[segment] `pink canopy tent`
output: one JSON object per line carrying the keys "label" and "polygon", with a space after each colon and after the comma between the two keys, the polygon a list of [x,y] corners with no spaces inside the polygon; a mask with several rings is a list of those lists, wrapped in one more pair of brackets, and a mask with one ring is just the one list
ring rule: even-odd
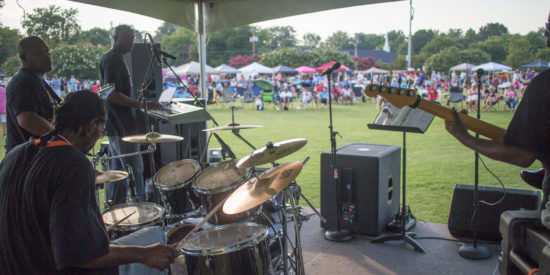
{"label": "pink canopy tent", "polygon": [[[332,65],[336,63],[335,61],[331,61],[331,62],[325,64],[320,66],[320,67],[315,68],[315,71],[320,72],[321,72],[328,68],[332,67]],[[342,65],[336,70],[333,71],[337,72],[341,72],[350,71],[350,68],[347,67],[343,65]]]}
{"label": "pink canopy tent", "polygon": [[300,73],[314,73],[316,72],[315,68],[310,67],[306,66],[301,66],[294,69]]}

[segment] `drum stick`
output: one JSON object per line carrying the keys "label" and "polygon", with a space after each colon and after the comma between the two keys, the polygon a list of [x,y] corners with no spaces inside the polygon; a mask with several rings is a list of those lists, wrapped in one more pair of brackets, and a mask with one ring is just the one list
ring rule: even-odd
{"label": "drum stick", "polygon": [[177,245],[175,249],[180,250],[184,243],[189,239],[192,234],[196,232],[199,228],[207,222],[207,220],[211,218],[223,205],[229,196],[228,196],[215,207],[204,217],[202,221],[193,228]]}
{"label": "drum stick", "polygon": [[108,227],[107,228],[106,230],[107,232],[113,229],[113,228],[129,218],[131,216],[137,212],[135,211],[126,216],[122,219],[117,221]]}

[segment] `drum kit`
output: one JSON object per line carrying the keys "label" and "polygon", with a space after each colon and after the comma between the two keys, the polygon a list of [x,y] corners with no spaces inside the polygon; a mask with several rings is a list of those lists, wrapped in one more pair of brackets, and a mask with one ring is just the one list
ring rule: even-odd
{"label": "drum kit", "polygon": [[[276,161],[299,150],[307,143],[307,139],[297,138],[267,144],[240,159],[225,160],[203,169],[197,161],[186,159],[167,164],[154,174],[153,181],[160,198],[159,203],[135,201],[106,208],[102,216],[111,238],[115,239],[150,226],[159,225],[166,229],[168,244],[176,244],[181,254],[170,268],[171,274],[304,274],[304,269],[300,239],[301,223],[308,218],[302,214],[298,201],[301,197],[313,208],[301,192],[295,180],[309,157],[303,162],[276,163]],[[182,137],[152,133],[144,135],[130,136],[122,139],[129,142],[150,144],[148,150],[131,154],[141,154],[155,152],[155,143],[178,142]],[[112,171],[96,172],[96,190],[106,183],[118,181],[132,176],[130,171]],[[208,132],[230,130],[234,132],[243,129],[257,128],[262,126],[231,123],[225,126],[207,129]],[[123,156],[101,156],[97,155],[92,160],[95,167],[99,162],[106,164],[106,160]],[[294,225],[294,240],[291,240],[287,224],[291,220]],[[273,168],[268,169],[257,166],[272,164]]]}

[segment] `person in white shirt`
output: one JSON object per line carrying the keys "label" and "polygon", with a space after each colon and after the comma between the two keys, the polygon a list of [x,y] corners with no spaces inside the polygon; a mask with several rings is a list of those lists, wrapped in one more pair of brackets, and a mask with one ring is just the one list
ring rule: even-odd
{"label": "person in white shirt", "polygon": [[349,84],[345,84],[342,90],[343,99],[343,103],[346,104],[346,100],[347,102],[348,100],[350,105],[353,104],[353,92]]}
{"label": "person in white shirt", "polygon": [[308,104],[313,100],[313,96],[311,92],[309,91],[310,87],[309,85],[303,85],[302,98],[302,107],[304,110],[307,109]]}
{"label": "person in white shirt", "polygon": [[288,108],[291,102],[292,97],[292,93],[288,90],[288,86],[287,86],[283,88],[283,90],[280,95],[282,103],[283,103],[283,108],[284,110],[288,110]]}

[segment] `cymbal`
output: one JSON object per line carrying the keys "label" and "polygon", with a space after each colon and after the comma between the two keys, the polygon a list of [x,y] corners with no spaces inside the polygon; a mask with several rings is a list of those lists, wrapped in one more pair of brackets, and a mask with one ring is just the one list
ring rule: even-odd
{"label": "cymbal", "polygon": [[122,138],[123,141],[134,143],[167,143],[181,141],[184,139],[183,137],[171,135],[164,134],[160,134],[155,132],[152,132],[142,135],[127,136]]}
{"label": "cymbal", "polygon": [[256,128],[260,128],[265,126],[257,125],[243,125],[236,123],[229,123],[228,125],[212,128],[202,130],[207,132],[210,131],[231,130],[245,129]]}
{"label": "cymbal", "polygon": [[239,168],[249,167],[253,167],[269,163],[289,155],[297,151],[303,147],[307,142],[307,140],[303,138],[296,138],[277,142],[272,144],[267,145],[254,151],[248,155],[239,160],[236,166]]}
{"label": "cymbal", "polygon": [[128,173],[124,171],[114,170],[109,170],[107,171],[102,171],[104,172],[98,171],[94,171],[95,173],[95,184],[102,184],[110,182],[118,181],[124,179],[128,177]]}
{"label": "cymbal", "polygon": [[237,214],[251,209],[261,204],[284,189],[289,186],[292,181],[298,176],[303,166],[302,162],[292,162],[281,165],[268,170],[263,173],[258,177],[254,177],[243,184],[230,195],[223,206],[223,212],[227,214]]}

